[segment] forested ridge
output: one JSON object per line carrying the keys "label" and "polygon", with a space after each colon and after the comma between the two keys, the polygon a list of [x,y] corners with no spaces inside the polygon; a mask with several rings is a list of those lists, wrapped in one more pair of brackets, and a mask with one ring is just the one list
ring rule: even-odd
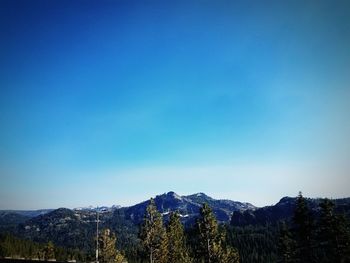
{"label": "forested ridge", "polygon": [[[280,206],[265,208],[261,210],[235,212],[229,222],[224,223],[217,221],[215,214],[208,203],[204,203],[200,209],[199,214],[191,225],[185,224],[179,212],[174,210],[166,216],[159,212],[153,198],[148,203],[142,222],[136,225],[124,215],[125,210],[121,209],[115,210],[112,217],[106,217],[99,235],[100,262],[151,262],[217,263],[240,262],[244,263],[261,262],[350,262],[350,237],[348,211],[345,203],[334,202],[328,199],[320,199],[315,202],[311,202],[300,194],[295,200],[280,200]],[[45,242],[24,238],[14,232],[2,233],[0,240],[0,257],[15,257],[64,260],[91,261],[95,259],[95,245],[96,241],[93,237],[94,229],[92,225],[86,235],[91,237],[87,242],[90,246],[83,246],[77,243],[77,247],[71,246],[63,246],[54,238]],[[61,210],[59,214],[67,218],[66,211]],[[75,242],[83,241],[77,238]],[[285,207],[283,214],[281,207]],[[80,227],[73,223],[72,226]],[[74,229],[71,229],[73,235]]]}

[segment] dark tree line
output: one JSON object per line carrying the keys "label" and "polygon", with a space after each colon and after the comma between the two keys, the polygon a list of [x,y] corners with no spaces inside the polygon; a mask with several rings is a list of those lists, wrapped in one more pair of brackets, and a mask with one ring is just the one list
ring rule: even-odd
{"label": "dark tree line", "polygon": [[228,237],[227,242],[238,249],[240,256],[240,262],[245,263],[254,263],[287,262],[291,263],[336,262],[350,262],[350,241],[349,220],[341,213],[339,208],[335,213],[335,206],[333,202],[327,199],[321,200],[318,206],[309,207],[307,200],[300,194],[297,199],[294,209],[292,217],[288,220],[275,223],[253,224],[238,227],[233,224],[227,226]]}
{"label": "dark tree line", "polygon": [[324,262],[325,263],[339,263],[350,262],[350,238],[349,223],[344,216],[334,213],[334,203],[328,199],[324,199],[319,206],[319,215],[317,218],[309,208],[305,199],[300,192],[297,201],[294,216],[291,224],[282,223],[279,239],[279,247],[278,245],[279,257],[278,262],[285,263],[289,262],[302,263]]}
{"label": "dark tree line", "polygon": [[52,242],[44,243],[39,243],[28,240],[20,239],[8,234],[0,236],[0,258],[8,257],[15,258],[35,259],[40,260],[50,260],[55,259],[59,261],[73,260],[81,261],[85,261],[86,259],[85,255],[78,250],[68,249],[60,247],[56,247]]}
{"label": "dark tree line", "polygon": [[232,246],[236,247],[239,252],[240,262],[245,263],[269,263],[277,261],[277,248],[278,228],[272,225],[266,225],[262,226],[258,225],[250,225],[242,227],[237,227],[230,225],[226,225],[227,233],[227,243]]}

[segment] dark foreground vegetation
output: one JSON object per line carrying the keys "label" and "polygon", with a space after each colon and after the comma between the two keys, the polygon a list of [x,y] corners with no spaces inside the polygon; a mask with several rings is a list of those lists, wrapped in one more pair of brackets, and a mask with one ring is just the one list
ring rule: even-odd
{"label": "dark foreground vegetation", "polygon": [[[0,261],[0,263],[36,263],[39,261],[36,259],[26,259],[20,258],[22,259],[8,258],[1,258]],[[40,260],[40,263],[51,263],[54,261],[46,260]],[[65,263],[68,261],[57,261],[56,259],[55,263]]]}
{"label": "dark foreground vegetation", "polygon": [[[234,213],[230,223],[218,223],[212,209],[208,204],[203,204],[197,219],[194,224],[183,226],[181,215],[177,212],[171,212],[169,218],[163,222],[165,216],[159,212],[153,198],[148,205],[142,222],[138,227],[125,219],[121,211],[117,211],[113,223],[109,223],[110,228],[103,228],[99,236],[99,261],[120,263],[125,262],[180,263],[210,263],[291,262],[311,263],[316,262],[343,263],[350,262],[350,241],[349,220],[345,210],[338,209],[333,202],[327,199],[320,200],[310,208],[310,203],[300,193],[290,210],[290,217],[286,209],[271,212],[273,208],[269,207],[264,210],[249,211]],[[74,260],[85,262],[95,260],[95,252],[93,248],[96,241],[91,238],[91,243],[86,250],[54,245],[51,241],[47,243],[39,243],[26,239],[15,237],[11,234],[2,234],[0,241],[0,257],[6,257],[48,260],[55,258],[58,261]],[[279,213],[287,216],[275,216]]]}

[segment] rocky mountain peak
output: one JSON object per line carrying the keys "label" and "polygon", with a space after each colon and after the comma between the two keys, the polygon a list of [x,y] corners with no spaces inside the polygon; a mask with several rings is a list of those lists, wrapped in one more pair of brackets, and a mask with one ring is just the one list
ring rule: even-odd
{"label": "rocky mountain peak", "polygon": [[177,199],[182,200],[182,197],[179,195],[172,191],[169,192],[165,195],[168,197]]}

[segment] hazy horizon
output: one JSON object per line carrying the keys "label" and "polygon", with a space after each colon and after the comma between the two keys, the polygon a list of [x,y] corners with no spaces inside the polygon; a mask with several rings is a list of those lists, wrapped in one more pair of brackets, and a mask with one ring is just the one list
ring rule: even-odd
{"label": "hazy horizon", "polygon": [[0,209],[29,209],[107,205],[130,205],[166,191],[174,191],[182,195],[203,192],[213,197],[248,202],[257,206],[272,205],[284,196],[296,196],[300,190],[308,197],[349,197],[350,139],[350,1],[344,1],[185,1],[86,1],[2,0],[0,4],[0,69]]}

